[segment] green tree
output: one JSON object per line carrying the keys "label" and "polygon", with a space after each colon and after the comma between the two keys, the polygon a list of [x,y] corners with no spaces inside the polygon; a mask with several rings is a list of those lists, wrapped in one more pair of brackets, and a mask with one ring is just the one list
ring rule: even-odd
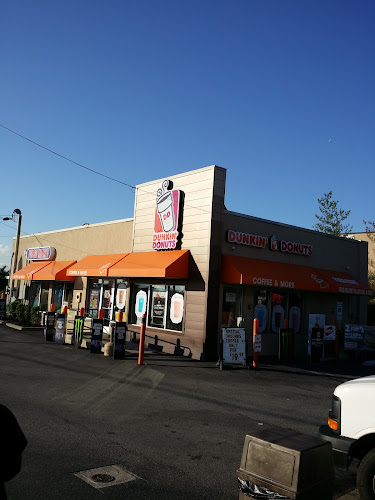
{"label": "green tree", "polygon": [[346,235],[352,231],[352,226],[343,223],[350,216],[350,210],[346,211],[338,208],[338,201],[332,200],[332,191],[323,195],[323,197],[318,199],[320,215],[315,215],[319,222],[312,227],[321,232],[339,236],[340,235]]}
{"label": "green tree", "polygon": [[8,281],[6,278],[9,274],[9,271],[5,265],[1,267],[0,268],[0,294],[5,291]]}

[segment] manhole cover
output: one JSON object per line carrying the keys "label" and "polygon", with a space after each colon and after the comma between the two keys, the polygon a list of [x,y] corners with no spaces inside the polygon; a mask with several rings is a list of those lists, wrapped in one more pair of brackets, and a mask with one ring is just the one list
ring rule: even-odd
{"label": "manhole cover", "polygon": [[120,465],[113,465],[111,466],[106,466],[94,469],[91,469],[75,473],[75,475],[93,487],[97,489],[113,486],[135,480],[140,478],[129,472]]}
{"label": "manhole cover", "polygon": [[100,483],[106,483],[111,482],[115,480],[115,477],[108,474],[96,474],[91,477],[91,479],[94,481]]}

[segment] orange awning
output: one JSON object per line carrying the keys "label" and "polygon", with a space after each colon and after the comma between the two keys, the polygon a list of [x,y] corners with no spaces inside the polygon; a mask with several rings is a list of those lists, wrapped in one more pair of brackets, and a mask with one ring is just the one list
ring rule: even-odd
{"label": "orange awning", "polygon": [[174,250],[176,251],[156,252],[145,252],[131,253],[112,267],[109,270],[108,276],[117,277],[143,277],[180,278],[188,278],[189,250]]}
{"label": "orange awning", "polygon": [[114,265],[126,256],[128,254],[112,254],[108,255],[94,255],[88,256],[84,258],[69,268],[67,272],[67,276],[94,276],[92,277],[108,276],[108,270]]}
{"label": "orange awning", "polygon": [[70,261],[57,261],[49,262],[46,266],[34,273],[33,280],[48,281],[74,281],[75,278],[72,276],[67,276],[67,271],[72,265],[76,263],[76,260],[72,260]]}
{"label": "orange awning", "polygon": [[14,273],[12,277],[13,279],[22,280],[32,280],[35,273],[45,267],[51,263],[48,261],[40,261],[36,262],[32,262],[30,263],[26,266],[15,273]]}
{"label": "orange awning", "polygon": [[332,290],[337,293],[354,294],[360,295],[373,296],[374,293],[372,289],[358,280],[348,273],[344,272],[320,269],[319,272],[325,279],[329,284]]}
{"label": "orange awning", "polygon": [[[372,290],[367,286],[360,283],[351,276],[347,280],[355,281],[359,286],[347,283],[342,287],[343,283],[335,281],[335,277],[345,274],[332,271],[323,270],[310,267],[239,257],[227,255],[223,255],[222,260],[221,280],[223,283],[242,284],[248,284],[261,287],[268,287],[318,291],[334,293],[347,293],[365,295],[371,295]],[[342,291],[346,287],[346,291]]]}

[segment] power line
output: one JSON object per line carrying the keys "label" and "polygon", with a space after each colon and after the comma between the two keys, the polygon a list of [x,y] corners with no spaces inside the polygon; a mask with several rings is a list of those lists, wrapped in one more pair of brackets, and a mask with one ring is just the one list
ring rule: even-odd
{"label": "power line", "polygon": [[74,164],[95,174],[103,177],[118,183],[126,186],[132,189],[136,187],[129,184],[119,180],[106,175],[102,173],[90,168],[71,159],[48,148],[28,138],[9,128],[1,124],[0,123],[0,127],[35,145],[53,154]]}
{"label": "power line", "polygon": [[[95,174],[103,177],[130,188],[134,190],[138,189],[138,191],[152,196],[154,197],[154,194],[150,192],[140,188],[106,175],[71,159],[68,157],[56,152],[53,150],[44,146],[13,130],[0,123],[0,127],[29,142],[45,150],[82,168]],[[194,208],[199,210],[203,213],[210,213],[209,211],[199,206],[189,207]],[[186,177],[194,173],[185,173],[181,176]],[[186,208],[190,205],[185,204]]]}

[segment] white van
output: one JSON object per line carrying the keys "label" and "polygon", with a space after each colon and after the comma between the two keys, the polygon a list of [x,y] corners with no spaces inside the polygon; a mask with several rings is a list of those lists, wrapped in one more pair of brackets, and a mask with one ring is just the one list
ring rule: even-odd
{"label": "white van", "polygon": [[332,443],[334,462],[339,467],[348,467],[354,457],[360,461],[357,473],[357,486],[361,499],[375,499],[375,374],[346,382],[335,388],[332,398],[332,405],[328,419],[328,425],[322,425],[319,430],[320,437]]}

